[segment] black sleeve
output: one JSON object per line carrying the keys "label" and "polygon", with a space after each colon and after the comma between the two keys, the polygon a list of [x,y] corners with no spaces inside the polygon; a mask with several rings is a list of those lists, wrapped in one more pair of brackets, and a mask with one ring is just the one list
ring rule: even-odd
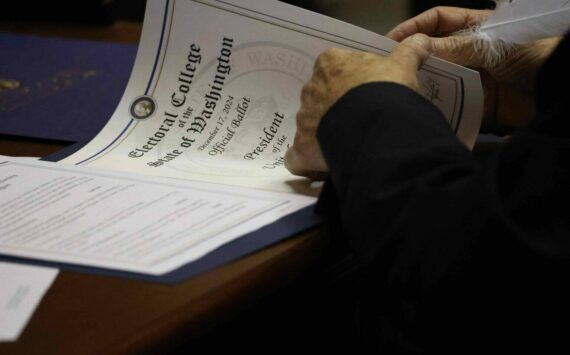
{"label": "black sleeve", "polygon": [[[455,186],[462,177],[471,178],[477,168],[476,162],[468,150],[459,143],[438,109],[420,96],[405,87],[390,83],[373,83],[361,86],[351,91],[329,111],[318,129],[318,138],[330,172],[330,182],[339,196],[342,224],[350,236],[349,241],[352,247],[368,260],[376,256],[381,248],[390,241],[385,238],[371,238],[368,234],[393,227],[406,218],[401,213],[411,213],[416,219],[423,214],[415,212],[415,206],[425,193],[429,201],[432,192],[442,193],[451,180]],[[440,221],[447,221],[449,216],[441,215]],[[436,222],[432,218],[430,224]]]}
{"label": "black sleeve", "polygon": [[382,349],[391,346],[407,350],[453,348],[470,343],[472,349],[497,344],[526,347],[560,339],[562,329],[552,326],[567,315],[568,293],[559,280],[569,276],[568,257],[570,250],[567,209],[554,206],[568,198],[568,142],[553,140],[549,135],[530,130],[514,137],[497,153],[486,159],[478,159],[459,142],[436,107],[413,91],[393,83],[371,83],[353,89],[334,105],[321,122],[317,136],[330,172],[319,205],[339,227],[348,244],[363,260],[365,267],[365,283],[362,291],[361,330],[365,340]]}

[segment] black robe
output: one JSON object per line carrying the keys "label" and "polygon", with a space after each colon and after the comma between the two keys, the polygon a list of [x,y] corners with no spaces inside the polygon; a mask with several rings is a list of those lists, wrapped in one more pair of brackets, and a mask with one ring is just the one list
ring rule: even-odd
{"label": "black robe", "polygon": [[317,207],[341,233],[341,237],[362,262],[361,287],[354,290],[359,299],[358,321],[360,346],[366,349],[409,351],[451,350],[459,354],[478,350],[555,349],[570,348],[570,200],[570,117],[567,91],[570,84],[570,40],[567,36],[540,71],[537,89],[538,115],[530,126],[515,133],[496,151],[485,157],[477,157],[458,141],[438,109],[411,89],[392,83],[369,83],[351,90],[332,107],[320,124],[317,136],[330,172]]}

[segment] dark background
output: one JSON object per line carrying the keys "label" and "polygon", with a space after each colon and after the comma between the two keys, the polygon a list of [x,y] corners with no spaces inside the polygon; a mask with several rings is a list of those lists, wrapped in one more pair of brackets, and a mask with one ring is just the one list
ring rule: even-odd
{"label": "dark background", "polygon": [[[45,21],[68,22],[96,24],[109,24],[116,20],[143,21],[145,0],[60,0],[58,1],[18,1],[4,2],[5,7],[0,13],[0,20],[25,21]],[[384,3],[392,1],[373,0],[364,2],[346,0],[342,1],[306,0],[288,0],[284,2],[329,15],[331,7],[343,3],[364,7],[362,11],[367,11]],[[477,8],[489,8],[493,2],[482,0],[411,0],[409,6],[410,15],[416,14],[437,5],[444,5]]]}

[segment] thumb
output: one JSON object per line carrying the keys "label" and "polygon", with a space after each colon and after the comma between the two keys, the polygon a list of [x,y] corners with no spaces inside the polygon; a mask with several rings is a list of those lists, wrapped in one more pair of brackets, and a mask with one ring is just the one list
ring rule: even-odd
{"label": "thumb", "polygon": [[432,54],[437,57],[444,59],[463,66],[478,67],[485,67],[485,60],[482,51],[476,49],[482,47],[478,42],[479,40],[471,36],[448,36],[450,37],[432,38]]}
{"label": "thumb", "polygon": [[415,34],[409,37],[408,37],[394,47],[390,55],[395,60],[415,72],[419,70],[432,51],[431,38],[424,34]]}

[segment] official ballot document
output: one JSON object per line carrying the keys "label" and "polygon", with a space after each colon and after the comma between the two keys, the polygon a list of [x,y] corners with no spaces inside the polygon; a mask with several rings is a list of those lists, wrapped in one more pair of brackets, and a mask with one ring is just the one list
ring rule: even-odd
{"label": "official ballot document", "polygon": [[[57,163],[36,162],[0,157],[0,254],[62,262],[156,275],[167,273],[202,256],[220,246],[314,203],[319,190],[312,188],[309,180],[291,175],[284,166],[284,155],[295,135],[295,115],[299,107],[301,87],[311,77],[314,60],[325,49],[336,47],[387,54],[396,43],[382,36],[337,20],[273,0],[148,0],[143,31],[131,77],[116,111],[98,135],[80,150]],[[441,110],[459,139],[468,146],[474,145],[482,114],[483,95],[478,72],[430,57],[420,72],[421,93]]]}
{"label": "official ballot document", "polygon": [[[332,47],[369,51],[386,55],[395,43],[387,38],[345,23],[277,1],[235,0],[166,0],[148,2],[142,37],[132,75],[125,93],[114,115],[98,136],[81,150],[62,162],[147,174],[288,192],[305,192],[306,180],[293,176],[285,169],[283,157],[295,134],[295,115],[299,107],[301,87],[311,77],[314,61],[321,52]],[[434,103],[446,116],[451,127],[466,145],[472,146],[477,135],[482,113],[482,90],[477,72],[436,59],[429,59],[421,71],[422,94]]]}

